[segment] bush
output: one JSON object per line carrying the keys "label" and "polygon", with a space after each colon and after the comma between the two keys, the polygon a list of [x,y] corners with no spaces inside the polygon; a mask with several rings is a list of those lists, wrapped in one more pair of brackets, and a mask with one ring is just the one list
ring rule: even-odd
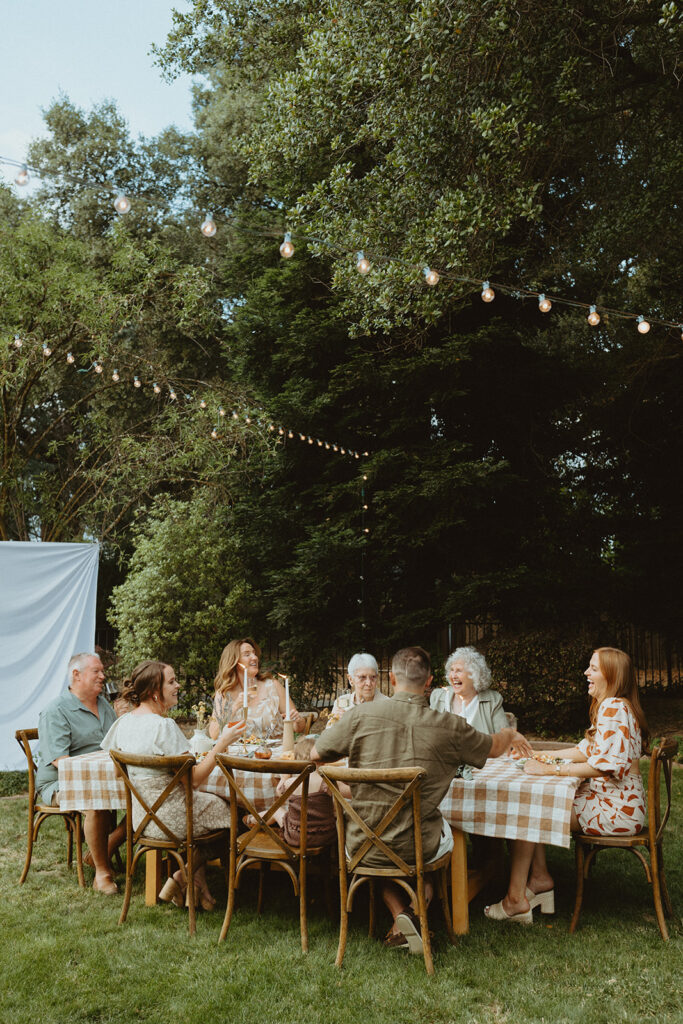
{"label": "bush", "polygon": [[4,771],[0,773],[0,797],[10,796],[28,791],[28,771]]}
{"label": "bush", "polygon": [[486,657],[493,675],[494,686],[503,696],[505,709],[516,714],[520,730],[556,736],[562,733],[575,733],[587,727],[590,702],[587,695],[587,685],[584,673],[596,644],[594,638],[585,630],[578,629],[572,633],[546,630],[517,633],[502,631],[488,637],[479,645]]}

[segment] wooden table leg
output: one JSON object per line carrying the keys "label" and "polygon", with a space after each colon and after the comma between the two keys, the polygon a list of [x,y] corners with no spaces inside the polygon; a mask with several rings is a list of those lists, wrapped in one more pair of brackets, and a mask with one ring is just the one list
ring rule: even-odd
{"label": "wooden table leg", "polygon": [[469,930],[469,905],[467,855],[467,842],[465,833],[456,828],[452,828],[454,842],[451,859],[451,882],[452,916],[453,929],[456,934],[466,934]]}
{"label": "wooden table leg", "polygon": [[145,856],[145,904],[148,906],[155,906],[157,902],[158,896],[161,886],[161,880],[162,858],[161,851],[155,850],[148,850]]}

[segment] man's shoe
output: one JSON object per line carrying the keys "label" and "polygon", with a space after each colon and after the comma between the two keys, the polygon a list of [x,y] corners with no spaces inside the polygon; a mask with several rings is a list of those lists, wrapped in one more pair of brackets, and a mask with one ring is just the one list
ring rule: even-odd
{"label": "man's shoe", "polygon": [[419,919],[410,908],[396,916],[396,926],[400,929],[404,936],[408,945],[410,953],[416,955],[424,955],[424,950]]}

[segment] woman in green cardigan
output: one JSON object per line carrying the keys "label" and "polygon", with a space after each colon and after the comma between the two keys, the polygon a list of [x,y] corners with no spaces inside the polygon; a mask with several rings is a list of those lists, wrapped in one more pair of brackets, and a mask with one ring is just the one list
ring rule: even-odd
{"label": "woman in green cardigan", "polygon": [[481,732],[492,734],[509,725],[504,709],[502,697],[497,691],[491,689],[491,672],[482,654],[472,647],[459,647],[451,654],[446,662],[445,673],[450,685],[436,690],[432,694],[430,700],[431,708],[460,715],[474,728]]}

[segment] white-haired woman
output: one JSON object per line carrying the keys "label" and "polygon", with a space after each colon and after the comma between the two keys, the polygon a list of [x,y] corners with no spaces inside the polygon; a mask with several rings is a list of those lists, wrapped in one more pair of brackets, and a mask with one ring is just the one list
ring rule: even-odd
{"label": "white-haired woman", "polygon": [[349,661],[347,670],[350,692],[342,694],[337,698],[331,710],[327,725],[330,725],[337,721],[352,707],[361,703],[389,699],[376,688],[379,680],[379,669],[376,659],[369,653],[355,653]]}
{"label": "white-haired woman", "polygon": [[459,647],[446,659],[445,674],[450,685],[433,691],[430,700],[431,708],[460,715],[474,728],[481,732],[492,734],[508,726],[501,695],[496,691],[491,689],[491,672],[482,654],[472,647]]}

